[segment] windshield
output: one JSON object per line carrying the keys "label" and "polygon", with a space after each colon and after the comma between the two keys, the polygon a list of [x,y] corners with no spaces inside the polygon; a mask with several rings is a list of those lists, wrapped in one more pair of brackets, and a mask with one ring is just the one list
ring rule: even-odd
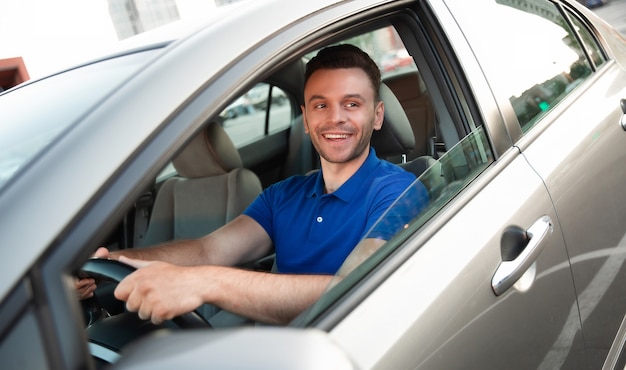
{"label": "windshield", "polygon": [[105,97],[124,81],[138,71],[158,50],[154,49],[108,59],[64,72],[8,91],[0,96],[0,110],[2,117],[0,124],[0,190],[31,161],[73,124],[87,114]]}

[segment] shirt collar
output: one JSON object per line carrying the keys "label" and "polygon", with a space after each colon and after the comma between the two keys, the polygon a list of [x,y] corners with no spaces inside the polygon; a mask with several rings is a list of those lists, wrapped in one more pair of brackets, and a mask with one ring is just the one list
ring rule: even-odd
{"label": "shirt collar", "polygon": [[[364,162],[358,170],[343,184],[337,190],[330,194],[328,194],[336,197],[346,202],[350,202],[357,193],[355,190],[358,189],[369,175],[379,164],[381,160],[376,155],[374,148],[370,147],[368,156]],[[324,190],[324,183],[321,169],[317,174],[317,178],[313,190],[310,195],[318,197],[325,195]]]}

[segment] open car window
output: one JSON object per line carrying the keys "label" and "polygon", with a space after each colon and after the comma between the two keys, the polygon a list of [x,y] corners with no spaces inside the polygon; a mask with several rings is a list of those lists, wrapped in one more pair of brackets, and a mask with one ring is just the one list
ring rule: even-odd
{"label": "open car window", "polygon": [[[356,247],[348,257],[329,286],[329,290],[313,307],[309,312],[312,317],[335,301],[358,282],[398,248],[406,239],[412,235],[458,195],[465,187],[475,179],[493,162],[494,158],[484,128],[479,127],[468,135],[460,142],[444,154],[417,179],[395,202],[383,215]],[[387,228],[391,226],[395,231],[394,237],[386,242],[368,236],[375,234],[377,229],[383,227]],[[415,205],[420,203],[416,198],[422,193],[418,190],[425,186],[430,200],[425,208],[416,209]]]}

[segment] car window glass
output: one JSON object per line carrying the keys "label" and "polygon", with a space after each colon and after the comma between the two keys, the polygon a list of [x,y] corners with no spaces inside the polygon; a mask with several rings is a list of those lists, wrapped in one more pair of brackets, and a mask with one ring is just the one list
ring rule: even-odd
{"label": "car window glass", "polygon": [[583,44],[595,66],[598,67],[604,64],[606,60],[605,55],[602,49],[596,39],[587,27],[583,25],[579,18],[568,12],[569,17],[572,21],[574,27],[577,32],[580,36]]}
{"label": "car window glass", "polygon": [[237,148],[244,146],[271,134],[289,128],[293,114],[289,99],[283,90],[278,87],[265,83],[259,83],[237,98],[220,113],[224,128]]}
{"label": "car window glass", "polygon": [[[527,1],[505,2],[485,0],[484,8],[489,10],[489,22],[478,22],[472,17],[459,17],[459,22],[468,35],[475,51],[482,63],[486,74],[498,95],[509,98],[523,131],[529,130],[544,114],[550,110],[590,75],[592,70],[584,50],[573,31],[555,4],[547,1]],[[474,2],[465,1],[456,2],[458,14],[472,14]]]}
{"label": "car window glass", "polygon": [[[0,129],[0,187],[57,137],[98,101],[104,97],[124,80],[137,71],[158,50],[151,50],[109,59],[52,76],[23,89],[18,88],[3,94],[0,109],[3,113]],[[44,121],[32,117],[50,117]],[[33,104],[24,105],[25,100]],[[4,110],[3,106],[12,107]]]}
{"label": "car window glass", "polygon": [[[397,247],[399,241],[413,233],[447,204],[464,188],[493,162],[494,158],[485,132],[483,127],[479,127],[439,158],[436,163],[429,167],[394,203],[377,222],[372,228],[368,234],[376,234],[377,228],[394,229],[396,233],[395,237],[377,252],[374,257],[363,264],[359,269],[366,271],[370,270]],[[342,279],[374,252],[369,244],[367,234],[349,256],[340,270],[336,282]],[[416,199],[422,186],[426,187],[429,198],[427,206],[418,210],[413,206],[420,203]]]}

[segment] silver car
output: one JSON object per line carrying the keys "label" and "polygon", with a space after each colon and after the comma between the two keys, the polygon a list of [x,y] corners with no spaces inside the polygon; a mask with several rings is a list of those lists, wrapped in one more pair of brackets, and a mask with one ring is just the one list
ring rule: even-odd
{"label": "silver car", "polygon": [[[316,1],[268,0],[239,2],[188,35],[139,46],[20,86],[0,94],[0,244],[4,250],[0,265],[0,362],[5,369],[161,368],[358,369],[623,369],[626,364],[626,194],[626,39],[575,0],[390,0]],[[379,64],[390,51],[404,50],[415,64],[383,74],[386,115],[382,131],[371,140],[379,155],[415,173],[430,192],[428,207],[416,212],[410,187],[379,221],[383,223],[409,211],[412,219],[381,247],[373,252],[363,242],[356,246],[322,297],[286,327],[233,319],[208,325],[204,307],[158,326],[141,321],[111,297],[111,287],[129,271],[123,264],[89,259],[99,245],[112,249],[139,248],[159,242],[202,235],[235,217],[264,188],[291,175],[306,173],[319,167],[315,152],[303,131],[301,113],[304,63],[322,46],[349,42],[366,50]],[[76,299],[73,277],[89,275],[100,279],[99,290],[90,303]],[[272,271],[272,255],[243,267]],[[207,156],[207,144],[221,148],[216,157]],[[217,170],[207,162],[230,159]],[[238,114],[228,113],[237,101]]]}

